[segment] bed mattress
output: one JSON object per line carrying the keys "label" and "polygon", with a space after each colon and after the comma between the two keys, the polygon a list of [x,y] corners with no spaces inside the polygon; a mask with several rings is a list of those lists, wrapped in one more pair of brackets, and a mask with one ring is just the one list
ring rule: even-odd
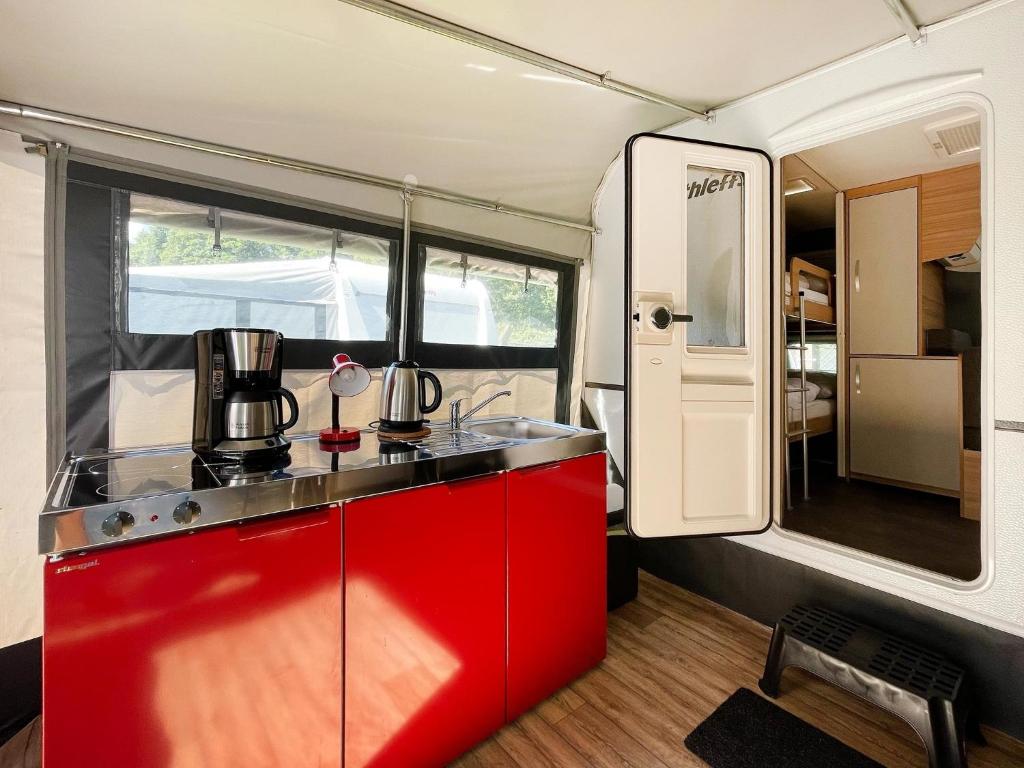
{"label": "bed mattress", "polygon": [[[822,278],[813,276],[809,277],[801,275],[799,280],[800,284],[800,290],[804,293],[805,301],[828,306],[829,305],[828,288],[828,282]],[[785,281],[786,298],[792,298],[791,274],[787,271]]]}
{"label": "bed mattress", "polygon": [[[802,290],[806,302],[809,302],[828,306],[829,303],[827,294],[812,290],[804,287]],[[787,299],[791,299],[791,291],[787,289],[786,293]]]}
{"label": "bed mattress", "polygon": [[[809,419],[836,414],[836,401],[833,397],[832,399],[817,399],[812,401],[807,404],[807,418]],[[788,417],[791,424],[800,422],[801,416],[801,410],[799,407],[793,408],[791,406],[788,410]]]}

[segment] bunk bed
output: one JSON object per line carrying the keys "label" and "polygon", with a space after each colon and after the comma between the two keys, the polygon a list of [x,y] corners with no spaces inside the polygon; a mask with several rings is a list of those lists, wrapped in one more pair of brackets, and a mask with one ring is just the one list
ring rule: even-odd
{"label": "bunk bed", "polygon": [[830,383],[826,384],[824,375],[808,374],[807,387],[801,387],[798,379],[792,378],[788,379],[787,392],[788,439],[792,442],[801,439],[802,421],[802,412],[797,389],[806,390],[807,399],[807,422],[806,426],[808,438],[830,433],[835,429],[837,409],[837,401],[835,395],[835,375],[829,374]]}
{"label": "bunk bed", "polygon": [[[834,300],[833,276],[829,270],[799,258],[790,259],[786,274],[784,303],[786,320],[787,350],[798,350],[799,367],[789,370],[787,355],[786,394],[786,443],[801,441],[802,463],[803,499],[809,499],[808,439],[835,431],[837,412],[836,387],[835,376],[828,377],[807,370],[808,333],[836,334],[836,310]],[[785,452],[786,462],[786,507],[792,508],[791,471],[788,448]],[[790,343],[789,339],[798,334],[798,343]]]}
{"label": "bunk bed", "polygon": [[790,260],[785,282],[785,313],[787,318],[799,319],[799,296],[802,291],[805,299],[805,320],[835,325],[835,310],[833,280],[830,271],[799,258],[794,257]]}

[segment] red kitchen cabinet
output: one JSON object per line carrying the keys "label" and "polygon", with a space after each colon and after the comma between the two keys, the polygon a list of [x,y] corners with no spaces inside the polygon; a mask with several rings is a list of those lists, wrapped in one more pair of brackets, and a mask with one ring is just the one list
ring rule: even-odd
{"label": "red kitchen cabinet", "polygon": [[346,503],[344,510],[345,715],[344,732],[345,768],[439,766],[447,763],[502,726],[505,712],[505,477],[494,475],[484,478],[438,485]]}
{"label": "red kitchen cabinet", "polygon": [[606,466],[604,454],[595,454],[552,464],[513,471],[507,474],[508,640],[507,693],[507,718],[511,721],[601,661],[606,653]]}
{"label": "red kitchen cabinet", "polygon": [[327,507],[84,553],[45,564],[45,601],[43,721],[44,768],[95,766],[106,768],[341,766],[341,527],[339,507]]}

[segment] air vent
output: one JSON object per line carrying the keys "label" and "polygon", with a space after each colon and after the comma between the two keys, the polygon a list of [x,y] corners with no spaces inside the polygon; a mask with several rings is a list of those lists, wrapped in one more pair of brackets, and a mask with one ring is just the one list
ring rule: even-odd
{"label": "air vent", "polygon": [[941,158],[947,158],[979,150],[981,146],[981,125],[979,116],[972,112],[954,118],[938,122],[925,126],[924,131],[936,155]]}

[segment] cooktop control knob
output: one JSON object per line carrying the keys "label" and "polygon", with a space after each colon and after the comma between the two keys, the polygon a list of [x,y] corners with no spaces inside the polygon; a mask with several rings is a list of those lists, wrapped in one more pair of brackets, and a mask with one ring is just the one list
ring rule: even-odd
{"label": "cooktop control knob", "polygon": [[120,536],[134,525],[134,518],[131,514],[124,510],[118,510],[105,518],[101,524],[101,528],[104,534],[110,537]]}
{"label": "cooktop control knob", "polygon": [[200,515],[201,507],[196,501],[188,500],[177,505],[173,511],[172,516],[176,523],[183,525],[187,525],[191,523]]}

